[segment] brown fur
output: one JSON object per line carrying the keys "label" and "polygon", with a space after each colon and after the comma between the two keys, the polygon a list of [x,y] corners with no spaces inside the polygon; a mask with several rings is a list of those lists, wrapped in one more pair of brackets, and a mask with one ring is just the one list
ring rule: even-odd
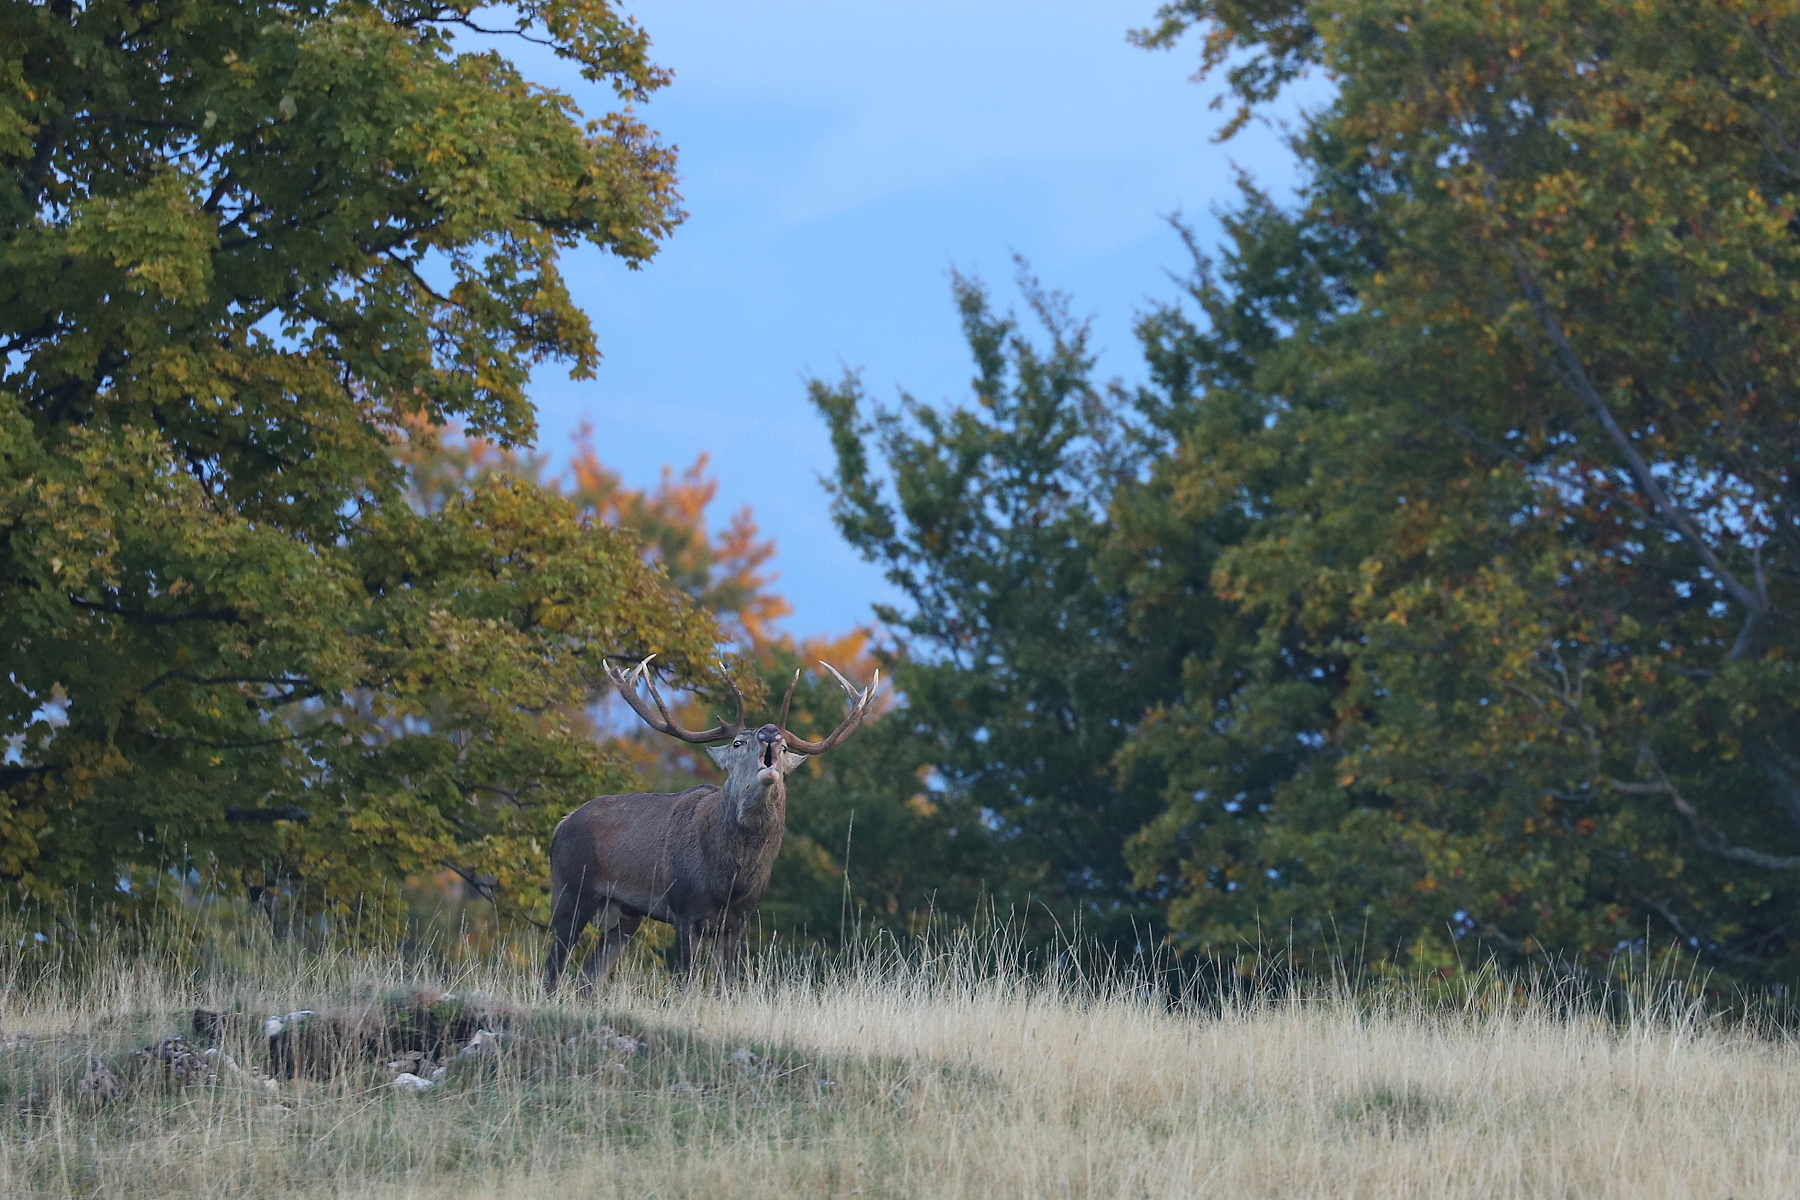
{"label": "brown fur", "polygon": [[736,703],[736,717],[699,732],[675,725],[649,671],[652,655],[629,673],[606,667],[621,697],[650,727],[690,744],[709,744],[707,752],[725,773],[724,784],[671,793],[600,796],[588,802],[561,822],[552,838],[552,942],[543,971],[546,991],[554,991],[571,948],[590,920],[598,920],[602,938],[583,970],[583,989],[597,989],[635,929],[647,918],[667,922],[677,930],[675,969],[689,976],[701,941],[712,945],[722,985],[734,978],[745,929],[766,890],[785,828],[787,775],[809,756],[826,752],[856,730],[868,714],[881,677],[860,691],[828,664],[824,664],[852,700],[849,713],[829,736],[814,743],[787,732],[786,724],[799,670],[783,699],[778,722],[747,730],[743,699],[726,674],[725,681]]}
{"label": "brown fur", "polygon": [[545,988],[554,991],[570,948],[590,920],[599,920],[602,940],[585,965],[582,988],[597,988],[640,922],[648,918],[673,924],[677,934],[675,962],[677,971],[688,972],[702,940],[712,945],[722,980],[732,978],[747,923],[765,893],[784,832],[786,808],[785,775],[804,759],[787,751],[778,727],[769,724],[712,753],[728,773],[724,786],[700,786],[683,792],[602,796],[589,801],[560,824],[552,840],[553,944],[545,965]]}

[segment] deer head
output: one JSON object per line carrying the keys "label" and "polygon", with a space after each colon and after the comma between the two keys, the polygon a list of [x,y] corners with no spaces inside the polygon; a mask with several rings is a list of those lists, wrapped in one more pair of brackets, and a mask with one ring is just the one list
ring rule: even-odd
{"label": "deer head", "polygon": [[[735,702],[736,717],[703,731],[686,730],[673,721],[649,670],[653,654],[625,673],[609,664],[606,669],[622,697],[651,728],[688,743],[705,746],[707,754],[727,776],[723,788],[742,824],[752,821],[778,798],[785,800],[785,777],[810,756],[824,753],[847,738],[867,716],[881,680],[877,670],[870,686],[859,691],[829,663],[820,664],[835,677],[852,701],[849,713],[832,733],[816,743],[796,736],[786,729],[792,698],[802,672],[797,670],[784,697],[778,722],[747,730],[743,697],[727,674],[725,678]],[[648,693],[649,703],[639,691],[640,683]]]}

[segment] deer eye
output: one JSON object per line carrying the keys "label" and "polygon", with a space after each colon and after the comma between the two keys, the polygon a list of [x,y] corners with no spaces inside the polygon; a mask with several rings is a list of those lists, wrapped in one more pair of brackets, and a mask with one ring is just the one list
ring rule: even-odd
{"label": "deer eye", "polygon": [[744,744],[742,740],[732,742],[733,748],[741,748],[743,744]]}

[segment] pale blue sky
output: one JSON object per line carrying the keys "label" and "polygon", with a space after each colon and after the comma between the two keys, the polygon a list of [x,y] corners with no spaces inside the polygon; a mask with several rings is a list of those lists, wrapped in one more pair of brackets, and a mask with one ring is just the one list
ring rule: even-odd
{"label": "pale blue sky", "polygon": [[[575,383],[548,369],[534,383],[543,450],[561,460],[571,431],[586,419],[596,427],[599,453],[634,485],[653,483],[663,463],[684,465],[708,451],[721,485],[715,523],[745,503],[778,545],[779,588],[795,605],[794,634],[837,632],[864,620],[886,583],[835,535],[818,477],[832,465],[823,426],[806,401],[803,378],[859,367],[872,395],[888,400],[902,387],[926,402],[963,398],[971,372],[949,297],[951,268],[986,277],[998,299],[1011,301],[1012,254],[1025,256],[1045,285],[1070,293],[1076,313],[1093,315],[1103,377],[1139,374],[1130,322],[1151,298],[1168,296],[1185,254],[1163,218],[1180,210],[1210,238],[1212,209],[1232,196],[1234,162],[1274,189],[1291,188],[1295,169],[1277,130],[1253,127],[1223,148],[1209,141],[1222,116],[1207,106],[1213,88],[1190,83],[1194,50],[1150,54],[1127,45],[1125,31],[1150,19],[1154,0],[922,0],[887,7],[811,0],[643,0],[633,7],[676,81],[642,109],[650,124],[678,146],[687,220],[648,268],[634,273],[592,254],[567,263],[576,298],[592,316],[606,357],[596,379]],[[530,73],[597,105],[603,98],[557,64],[529,58]]]}

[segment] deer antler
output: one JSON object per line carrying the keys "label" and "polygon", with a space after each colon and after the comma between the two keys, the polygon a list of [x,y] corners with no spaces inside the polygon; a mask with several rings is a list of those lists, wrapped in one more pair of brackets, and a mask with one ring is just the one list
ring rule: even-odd
{"label": "deer antler", "polygon": [[802,673],[803,668],[797,668],[794,677],[784,695],[780,713],[777,724],[778,728],[785,731],[789,714],[792,698]]}
{"label": "deer antler", "polygon": [[[734,698],[737,715],[734,722],[721,722],[707,731],[689,731],[676,725],[656,687],[654,678],[649,671],[649,664],[656,655],[652,654],[627,673],[609,663],[605,665],[605,671],[616,687],[620,695],[651,728],[689,743],[698,744],[727,740],[735,737],[743,730],[745,714],[743,698],[728,674],[724,675],[725,681]],[[651,712],[636,688],[640,680],[644,683],[655,705],[656,713]]]}
{"label": "deer antler", "polygon": [[799,753],[811,755],[821,754],[838,744],[857,728],[867,715],[874,696],[880,685],[880,674],[878,669],[870,686],[860,692],[840,673],[828,663],[821,661],[821,665],[833,675],[853,701],[851,711],[835,730],[822,741],[812,742],[801,739],[787,731],[786,724],[789,703],[799,676],[798,672],[784,699],[780,728],[788,748]]}

